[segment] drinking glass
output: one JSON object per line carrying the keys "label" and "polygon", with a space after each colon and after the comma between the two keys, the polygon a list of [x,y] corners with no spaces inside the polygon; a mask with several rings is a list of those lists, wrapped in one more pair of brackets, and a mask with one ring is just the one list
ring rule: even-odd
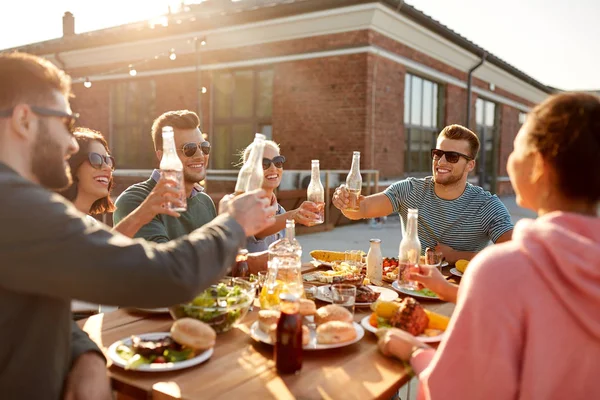
{"label": "drinking glass", "polygon": [[433,266],[437,267],[440,271],[441,273],[441,266],[443,259],[443,253],[438,251],[431,251],[426,253],[425,258],[425,265],[429,266]]}
{"label": "drinking glass", "polygon": [[345,308],[349,311],[354,315],[355,302],[356,294],[356,286],[347,284],[333,284],[331,287],[332,303],[339,305]]}
{"label": "drinking glass", "polygon": [[259,295],[262,290],[263,286],[266,281],[268,272],[266,271],[259,271],[257,275],[258,276],[257,281],[258,289],[258,293]]}

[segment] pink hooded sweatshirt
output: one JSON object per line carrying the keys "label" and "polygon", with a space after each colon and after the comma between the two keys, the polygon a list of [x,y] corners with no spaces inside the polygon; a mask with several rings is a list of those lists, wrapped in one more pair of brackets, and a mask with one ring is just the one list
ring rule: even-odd
{"label": "pink hooded sweatshirt", "polygon": [[522,220],[516,225],[511,242],[492,246],[486,249],[471,262],[460,286],[457,306],[448,329],[448,334],[437,350],[417,351],[410,361],[420,380],[419,399],[493,399],[528,399],[541,400],[600,399],[600,219],[569,213],[555,212],[533,220]]}

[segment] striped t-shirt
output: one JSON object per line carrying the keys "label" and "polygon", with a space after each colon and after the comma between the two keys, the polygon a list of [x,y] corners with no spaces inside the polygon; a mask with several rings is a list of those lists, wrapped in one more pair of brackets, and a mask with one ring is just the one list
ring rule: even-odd
{"label": "striped t-shirt", "polygon": [[423,179],[409,178],[395,183],[386,189],[384,193],[392,203],[394,211],[400,215],[402,223],[402,232],[404,233],[407,220],[408,208],[418,208],[419,219],[418,232],[423,253],[427,247],[433,248],[439,243],[445,244],[458,251],[478,252],[487,246],[489,241],[496,242],[501,235],[513,229],[511,218],[507,209],[497,196],[477,186],[467,183],[465,190],[461,196],[453,200],[444,200],[435,195],[433,177],[428,177]]}

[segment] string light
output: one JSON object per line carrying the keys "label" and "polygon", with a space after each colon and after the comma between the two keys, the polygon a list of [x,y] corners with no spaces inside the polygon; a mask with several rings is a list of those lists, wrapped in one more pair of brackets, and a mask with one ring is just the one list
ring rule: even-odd
{"label": "string light", "polygon": [[[148,59],[143,60],[139,61],[134,64],[128,64],[129,74],[131,77],[135,77],[137,75],[137,71],[135,67],[149,62],[152,60],[157,60],[162,57],[167,56],[173,61],[177,59],[177,55],[174,48],[172,48],[167,52],[163,52]],[[94,76],[102,76],[122,72],[124,68],[122,67],[100,73]],[[199,38],[194,36],[193,41],[200,44],[201,46],[205,46],[207,44],[206,37]],[[85,79],[83,83],[85,88],[89,88],[92,86],[92,82],[90,81],[89,77],[85,77]],[[203,93],[207,93],[207,88],[202,86],[201,91]],[[191,43],[193,39],[188,39],[186,43]]]}
{"label": "string light", "polygon": [[207,91],[207,88],[206,87],[202,87],[201,90],[201,91],[204,95]]}

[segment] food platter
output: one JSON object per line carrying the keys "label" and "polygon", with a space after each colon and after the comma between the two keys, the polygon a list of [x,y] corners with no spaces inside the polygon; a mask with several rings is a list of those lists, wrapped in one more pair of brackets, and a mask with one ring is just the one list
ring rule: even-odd
{"label": "food platter", "polygon": [[[398,297],[398,293],[390,289],[376,286],[372,285],[366,285],[375,292],[380,293],[378,300],[388,301],[392,301]],[[325,285],[317,288],[317,292],[315,298],[322,301],[330,303],[332,302],[331,285]],[[365,306],[369,306],[374,302],[356,302],[355,306],[361,307]]]}
{"label": "food platter", "polygon": [[[446,332],[444,330],[441,334],[433,336],[429,336],[422,334],[415,337],[423,343],[433,343],[440,342],[444,337]],[[370,316],[366,316],[361,320],[361,324],[364,329],[370,332],[375,334],[379,329],[373,326],[369,322]],[[385,328],[379,328],[382,329],[387,329]]]}
{"label": "food platter", "polygon": [[[353,321],[353,325],[356,332],[356,338],[350,341],[332,344],[321,344],[317,343],[316,334],[316,330],[309,327],[310,333],[310,339],[308,344],[302,348],[305,350],[325,350],[349,346],[359,341],[363,338],[365,333],[363,327],[359,324]],[[259,328],[259,321],[255,321],[250,328],[250,335],[254,340],[271,345],[273,345],[270,335]]]}
{"label": "food platter", "polygon": [[[161,372],[178,370],[191,367],[202,363],[209,359],[213,353],[213,347],[191,358],[183,361],[168,363],[161,363],[143,364],[134,369],[137,371],[150,372]],[[108,348],[107,355],[112,360],[113,364],[122,368],[127,368],[127,361],[119,355],[117,349],[120,345],[131,346],[132,344],[132,338],[128,337],[115,342]],[[135,335],[144,340],[157,340],[171,335],[169,332],[157,332],[155,333],[148,333],[139,335]]]}
{"label": "food platter", "polygon": [[[401,293],[417,298],[429,300],[441,300],[436,294],[427,289],[424,289],[416,291],[403,288],[399,287],[398,282],[394,281],[392,284],[393,289]],[[433,295],[429,294],[430,291]]]}

